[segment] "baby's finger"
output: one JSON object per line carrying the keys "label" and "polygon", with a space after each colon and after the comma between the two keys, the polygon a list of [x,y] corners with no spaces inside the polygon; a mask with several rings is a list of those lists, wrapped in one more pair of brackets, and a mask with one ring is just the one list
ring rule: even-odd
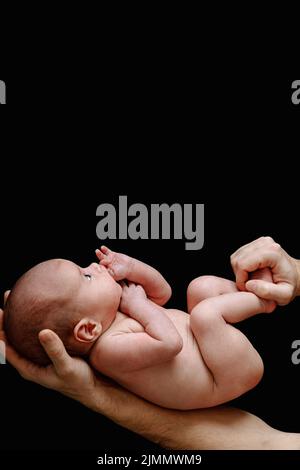
{"label": "baby's finger", "polygon": [[108,266],[110,263],[110,262],[107,258],[103,258],[102,260],[101,258],[100,264],[104,266]]}
{"label": "baby's finger", "polygon": [[111,250],[109,250],[109,248],[103,245],[102,247],[101,245],[101,251],[105,254],[109,254]]}
{"label": "baby's finger", "polygon": [[249,279],[249,275],[247,271],[245,271],[237,269],[235,273],[236,275],[236,282],[237,288],[241,291],[245,291],[245,284],[248,280]]}
{"label": "baby's finger", "polygon": [[100,251],[102,250],[96,249],[95,251],[96,255],[100,260],[104,258],[104,254]]}

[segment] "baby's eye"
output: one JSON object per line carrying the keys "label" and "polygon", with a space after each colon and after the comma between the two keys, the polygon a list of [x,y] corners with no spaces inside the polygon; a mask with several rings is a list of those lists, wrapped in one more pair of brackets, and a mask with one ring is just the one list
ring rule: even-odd
{"label": "baby's eye", "polygon": [[84,274],[84,277],[88,278],[90,281],[92,278],[93,277],[89,274]]}

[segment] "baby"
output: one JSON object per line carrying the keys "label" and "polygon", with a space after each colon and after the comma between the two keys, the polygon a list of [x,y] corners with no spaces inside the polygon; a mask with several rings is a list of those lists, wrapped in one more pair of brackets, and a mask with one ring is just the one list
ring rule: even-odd
{"label": "baby", "polygon": [[[51,328],[61,337],[69,354],[86,357],[94,368],[143,398],[164,407],[185,410],[215,406],[235,398],[257,385],[263,374],[263,363],[258,353],[244,335],[231,325],[260,313],[269,313],[275,309],[274,302],[262,300],[252,293],[238,291],[234,282],[211,276],[201,277],[192,281],[187,290],[188,313],[179,310],[162,308],[171,296],[171,288],[158,271],[151,267],[126,255],[113,252],[104,246],[95,252],[101,262],[82,268],[69,261],[58,259],[47,261],[37,265],[23,275],[14,286],[5,305],[5,330],[10,343],[23,355],[39,364],[44,365],[50,362],[38,341],[38,334],[42,329]],[[259,276],[272,282],[272,275],[266,270]]]}

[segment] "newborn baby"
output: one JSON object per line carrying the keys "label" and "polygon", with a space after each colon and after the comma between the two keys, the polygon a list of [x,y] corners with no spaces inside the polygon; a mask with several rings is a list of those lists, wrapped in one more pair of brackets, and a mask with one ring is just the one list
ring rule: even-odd
{"label": "newborn baby", "polygon": [[[187,292],[188,313],[162,307],[171,297],[171,288],[158,271],[139,261],[122,254],[113,252],[104,246],[96,252],[101,264],[93,263],[84,269],[69,261],[57,259],[44,262],[32,268],[17,281],[6,302],[4,318],[7,337],[13,346],[23,355],[39,364],[44,365],[50,362],[38,341],[38,334],[42,329],[49,328],[56,332],[63,341],[68,352],[73,355],[86,357],[94,368],[140,396],[163,407],[186,410],[218,405],[235,398],[252,388],[260,381],[263,373],[263,362],[245,335],[231,325],[256,314],[272,312],[276,306],[273,302],[262,300],[252,293],[238,291],[234,282],[210,276],[201,277],[191,282]],[[259,275],[272,282],[272,276],[268,270]]]}

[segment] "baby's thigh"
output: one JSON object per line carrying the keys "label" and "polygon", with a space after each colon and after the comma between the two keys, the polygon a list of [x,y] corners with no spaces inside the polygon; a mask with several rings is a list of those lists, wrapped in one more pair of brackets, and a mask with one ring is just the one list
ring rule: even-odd
{"label": "baby's thigh", "polygon": [[221,295],[227,293],[238,292],[235,282],[222,278],[214,276],[202,276],[193,280],[189,285],[187,291],[187,298],[188,312],[191,312],[195,305],[196,305],[204,299]]}

